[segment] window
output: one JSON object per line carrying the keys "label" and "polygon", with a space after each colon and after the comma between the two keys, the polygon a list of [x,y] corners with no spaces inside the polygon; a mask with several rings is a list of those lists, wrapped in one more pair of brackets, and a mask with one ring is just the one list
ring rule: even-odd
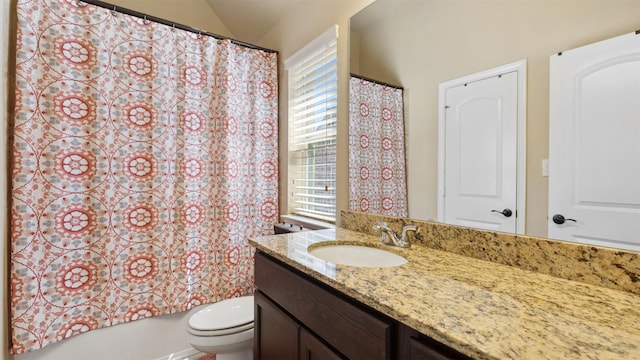
{"label": "window", "polygon": [[288,87],[289,91],[288,108],[288,207],[289,213],[331,222],[335,221],[336,213],[336,146],[337,70],[337,26],[335,26],[286,60],[285,67],[288,73]]}

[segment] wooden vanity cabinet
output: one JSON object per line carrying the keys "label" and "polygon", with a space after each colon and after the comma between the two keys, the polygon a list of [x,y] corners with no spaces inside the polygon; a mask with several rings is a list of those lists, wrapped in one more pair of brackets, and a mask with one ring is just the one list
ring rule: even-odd
{"label": "wooden vanity cabinet", "polygon": [[[272,359],[269,348],[276,346],[271,334],[265,334],[273,326],[281,329],[281,325],[266,324],[278,313],[298,325],[297,347],[300,348],[300,339],[303,338],[305,346],[312,350],[319,347],[306,340],[313,336],[321,344],[326,345],[327,351],[331,349],[339,358],[360,359],[385,359],[390,357],[391,322],[371,314],[360,306],[338,295],[328,287],[283,263],[276,260],[258,251],[255,258],[256,305],[255,334],[256,356],[260,359]],[[302,354],[288,359],[303,358]],[[286,323],[286,319],[280,319],[277,323]],[[299,335],[303,329],[307,334]]]}
{"label": "wooden vanity cabinet", "polygon": [[258,250],[255,256],[255,281],[257,289],[255,293],[255,319],[254,358],[267,360],[276,359],[323,359],[371,359],[465,359],[468,358],[439,343],[320,282],[284,263]]}

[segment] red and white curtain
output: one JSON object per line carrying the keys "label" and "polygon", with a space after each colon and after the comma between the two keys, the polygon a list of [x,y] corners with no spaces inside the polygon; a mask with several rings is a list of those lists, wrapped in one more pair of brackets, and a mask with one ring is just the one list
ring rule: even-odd
{"label": "red and white curtain", "polygon": [[278,214],[277,149],[277,54],[256,50],[105,9],[74,0],[19,0],[17,6],[18,21],[15,96],[15,121],[13,125],[11,251],[10,258],[12,353],[19,354],[90,330],[149,317],[187,310],[194,306],[252,292],[254,284],[252,247],[248,244],[248,237],[271,233]]}
{"label": "red and white curtain", "polygon": [[349,210],[401,217],[407,217],[407,202],[403,102],[403,90],[395,87],[384,85],[352,75],[350,79],[349,132]]}

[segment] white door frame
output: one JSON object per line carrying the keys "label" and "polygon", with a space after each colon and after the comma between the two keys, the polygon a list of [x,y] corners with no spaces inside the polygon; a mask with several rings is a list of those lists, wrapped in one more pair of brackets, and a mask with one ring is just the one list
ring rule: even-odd
{"label": "white door frame", "polygon": [[438,221],[444,221],[444,214],[445,154],[445,107],[446,91],[451,88],[469,83],[512,72],[517,72],[517,150],[516,198],[517,202],[515,211],[517,215],[516,222],[516,234],[525,234],[526,206],[526,116],[526,59],[515,62],[491,69],[444,82],[439,84],[438,117]]}

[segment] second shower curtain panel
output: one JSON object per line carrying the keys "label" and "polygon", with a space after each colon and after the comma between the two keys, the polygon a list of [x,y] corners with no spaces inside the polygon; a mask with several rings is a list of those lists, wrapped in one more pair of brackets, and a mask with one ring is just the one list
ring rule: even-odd
{"label": "second shower curtain panel", "polygon": [[253,291],[253,262],[248,237],[270,233],[278,215],[277,148],[277,54],[252,49],[76,1],[18,0],[15,122],[13,128],[11,291],[12,353],[19,354],[94,329],[158,315],[178,312],[202,304]]}

